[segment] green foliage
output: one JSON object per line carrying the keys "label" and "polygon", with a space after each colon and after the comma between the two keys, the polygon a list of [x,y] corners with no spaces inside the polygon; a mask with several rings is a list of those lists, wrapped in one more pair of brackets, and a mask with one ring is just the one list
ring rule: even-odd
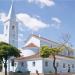
{"label": "green foliage", "polygon": [[45,58],[49,57],[50,54],[48,46],[42,46],[40,50],[40,55]]}
{"label": "green foliage", "polygon": [[17,57],[20,56],[20,51],[16,48],[12,46],[9,44],[2,42],[0,42],[0,57],[1,61],[4,57],[4,59],[8,59],[9,57],[13,56]]}
{"label": "green foliage", "polygon": [[3,58],[5,60],[4,65],[5,71],[5,75],[7,75],[7,61],[11,56],[18,57],[20,56],[20,51],[15,47],[14,47],[11,45],[4,42],[0,42],[0,61],[3,61]]}
{"label": "green foliage", "polygon": [[63,49],[59,47],[54,48],[50,48],[47,46],[42,46],[40,49],[40,55],[45,58],[49,57],[50,55],[54,56],[52,55],[56,55]]}

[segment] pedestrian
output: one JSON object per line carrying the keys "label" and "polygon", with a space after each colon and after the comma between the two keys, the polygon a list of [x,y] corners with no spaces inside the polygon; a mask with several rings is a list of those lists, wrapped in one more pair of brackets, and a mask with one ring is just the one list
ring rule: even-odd
{"label": "pedestrian", "polygon": [[36,70],[36,74],[39,75],[38,70]]}

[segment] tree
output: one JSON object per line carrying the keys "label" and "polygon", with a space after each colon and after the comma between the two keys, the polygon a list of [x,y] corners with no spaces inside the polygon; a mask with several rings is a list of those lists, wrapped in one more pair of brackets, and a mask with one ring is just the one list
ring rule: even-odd
{"label": "tree", "polygon": [[[47,57],[52,56],[53,58],[53,66],[55,71],[55,75],[57,75],[57,67],[55,61],[56,63],[56,55],[58,55],[58,53],[62,51],[65,47],[66,48],[69,48],[65,45],[69,43],[70,38],[70,34],[69,33],[65,33],[62,37],[63,43],[58,45],[57,47],[53,47],[53,49],[51,45],[51,48],[47,46],[42,46],[40,49],[40,53],[41,57],[45,58],[49,58]],[[70,50],[68,49],[68,54],[69,56],[69,52],[73,50]]]}
{"label": "tree", "polygon": [[19,57],[20,55],[20,51],[15,47],[14,47],[11,45],[4,42],[0,42],[0,59],[2,62],[4,58],[4,65],[5,71],[5,75],[7,75],[7,61],[10,57],[14,56],[15,57]]}
{"label": "tree", "polygon": [[63,46],[52,48],[47,47],[49,46],[42,46],[40,49],[40,53],[41,57],[45,58],[49,58],[47,57],[52,56],[53,58],[53,66],[55,71],[55,75],[57,75],[57,67],[55,61],[56,61],[56,57],[55,56],[62,50],[64,46],[62,45]]}
{"label": "tree", "polygon": [[67,33],[63,33],[62,39],[63,43],[65,46],[66,49],[67,47],[68,56],[70,56],[71,52],[73,55],[73,50],[70,48],[73,46],[70,41],[72,40],[70,40],[71,36],[69,32],[65,32]]}

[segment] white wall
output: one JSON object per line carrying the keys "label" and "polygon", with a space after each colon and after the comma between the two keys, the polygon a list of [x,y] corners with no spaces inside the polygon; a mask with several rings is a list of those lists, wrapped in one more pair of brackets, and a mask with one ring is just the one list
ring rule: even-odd
{"label": "white wall", "polygon": [[[8,70],[11,71],[20,71],[24,72],[29,71],[32,73],[35,73],[37,69],[39,73],[45,73],[54,72],[53,64],[53,60],[52,59],[44,58],[46,59],[42,59],[30,60],[26,62],[25,60],[19,61],[14,62],[17,64],[13,67],[12,68],[11,64],[10,62],[10,67],[8,67]],[[57,71],[58,69],[58,73],[62,72],[66,72],[64,73],[68,72],[68,63],[70,66],[70,72],[75,72],[75,60],[73,59],[67,59],[69,58],[65,59],[61,58],[63,59],[56,59],[56,64],[58,62],[59,63],[58,66]],[[47,61],[48,62],[48,66],[45,66],[45,62]],[[63,68],[63,62],[65,64],[65,68]],[[33,66],[33,62],[35,62],[35,66]],[[74,64],[74,68],[73,69],[72,64]],[[24,63],[22,66],[22,61]]]}
{"label": "white wall", "polygon": [[[35,60],[33,61],[29,61],[27,62],[28,68],[28,70],[32,73],[36,73],[36,70],[40,73],[44,72],[43,71],[43,67],[42,60]],[[35,62],[35,66],[33,66],[33,62]]]}
{"label": "white wall", "polygon": [[[58,72],[59,73],[64,72],[68,72],[68,63],[70,66],[70,72],[75,72],[75,60],[73,59],[74,60],[64,59],[59,60],[61,59],[56,59],[56,64],[58,62],[59,63],[57,68]],[[44,73],[48,73],[51,72],[49,71],[54,72],[53,64],[53,60],[49,59],[44,59],[43,62],[43,69]],[[48,66],[45,66],[45,62],[48,61]],[[65,68],[63,68],[63,62],[65,64]],[[74,63],[74,69],[72,66]]]}
{"label": "white wall", "polygon": [[30,43],[34,43],[37,47],[40,47],[40,40],[34,37],[31,37],[25,45],[26,46],[30,44]]}
{"label": "white wall", "polygon": [[[53,72],[54,69],[53,68],[52,60],[50,60],[46,58],[43,60],[43,72],[46,73]],[[45,62],[48,62],[48,66],[45,65]]]}
{"label": "white wall", "polygon": [[29,56],[34,55],[37,53],[38,53],[39,49],[40,48],[34,47],[33,48],[29,48],[21,49],[21,55],[25,57]]}
{"label": "white wall", "polygon": [[24,61],[19,61],[17,64],[17,68],[16,66],[15,71],[19,71],[24,72],[28,71],[27,67],[27,63]]}
{"label": "white wall", "polygon": [[[22,61],[16,62],[16,66],[14,68],[15,71],[19,71],[23,72],[30,71],[32,73],[36,73],[36,69],[40,74],[41,72],[42,74],[43,70],[42,60],[34,60],[36,61],[32,60],[34,61],[31,60],[29,61],[25,62],[27,61]],[[11,65],[10,71],[14,70],[13,69],[13,67]],[[35,66],[33,66],[33,62],[35,62]],[[21,66],[22,62],[24,62],[24,63],[23,67],[22,64]]]}

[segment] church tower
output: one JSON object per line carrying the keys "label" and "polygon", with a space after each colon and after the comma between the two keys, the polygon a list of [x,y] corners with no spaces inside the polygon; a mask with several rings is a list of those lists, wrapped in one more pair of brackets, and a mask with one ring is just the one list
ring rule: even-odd
{"label": "church tower", "polygon": [[16,47],[18,47],[18,22],[16,20],[16,14],[15,13],[13,1],[12,2],[8,15],[7,19],[4,23],[4,30],[5,42],[6,42]]}

